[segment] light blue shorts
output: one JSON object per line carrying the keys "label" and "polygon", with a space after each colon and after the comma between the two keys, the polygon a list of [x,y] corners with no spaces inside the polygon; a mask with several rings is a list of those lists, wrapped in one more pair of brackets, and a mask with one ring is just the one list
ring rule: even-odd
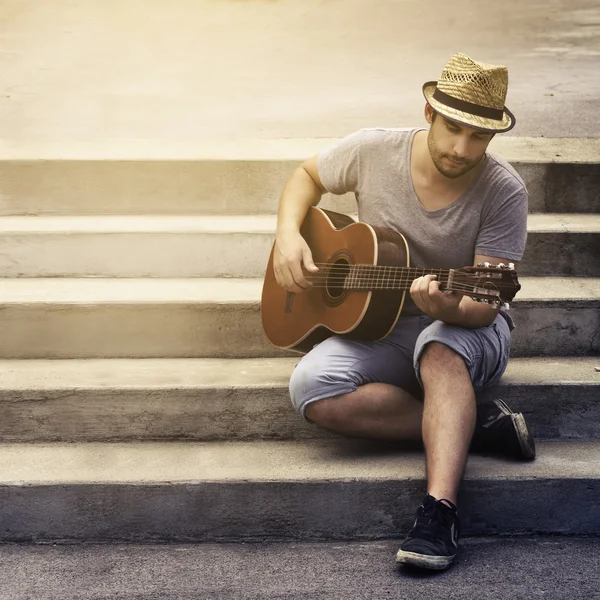
{"label": "light blue shorts", "polygon": [[382,340],[374,342],[361,342],[334,336],[317,345],[299,361],[290,380],[290,394],[293,405],[304,418],[306,406],[312,402],[352,392],[362,385],[375,382],[391,384],[404,389],[417,398],[423,398],[422,386],[419,376],[419,360],[426,345],[431,342],[439,342],[451,348],[463,358],[468,369],[475,389],[480,389],[495,383],[500,379],[506,367],[509,355],[512,320],[499,314],[489,327],[470,329],[449,325],[424,315],[401,317],[391,334]]}

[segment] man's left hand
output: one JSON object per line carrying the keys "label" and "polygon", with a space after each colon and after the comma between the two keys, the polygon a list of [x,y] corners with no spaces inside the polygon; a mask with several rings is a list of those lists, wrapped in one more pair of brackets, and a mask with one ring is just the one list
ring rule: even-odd
{"label": "man's left hand", "polygon": [[440,292],[440,282],[436,281],[437,275],[426,275],[414,280],[411,286],[410,291],[411,296],[417,306],[427,315],[437,320],[455,322],[459,314],[459,305],[463,296],[460,292],[448,291]]}

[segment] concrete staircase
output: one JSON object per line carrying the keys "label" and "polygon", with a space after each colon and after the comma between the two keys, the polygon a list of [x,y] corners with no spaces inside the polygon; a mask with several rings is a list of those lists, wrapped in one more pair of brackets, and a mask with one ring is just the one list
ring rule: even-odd
{"label": "concrete staircase", "polygon": [[[287,177],[301,160],[331,142],[320,139],[212,145],[209,150],[180,148],[158,157],[121,149],[122,156],[77,148],[70,155],[46,149],[42,156],[13,155],[0,161],[0,328],[0,541],[131,541],[297,539],[370,539],[401,536],[407,529],[424,491],[425,474],[421,450],[339,438],[307,426],[291,411],[286,385],[297,358],[271,347],[262,334],[259,313],[261,281],[271,243],[277,199]],[[516,325],[510,367],[495,393],[526,414],[538,438],[538,460],[527,465],[477,455],[470,458],[462,493],[464,531],[468,534],[519,533],[600,534],[600,337],[600,139],[494,139],[494,149],[510,160],[525,179],[530,191],[529,242],[519,273],[523,288],[512,305]],[[351,198],[325,198],[323,206],[353,213]]]}

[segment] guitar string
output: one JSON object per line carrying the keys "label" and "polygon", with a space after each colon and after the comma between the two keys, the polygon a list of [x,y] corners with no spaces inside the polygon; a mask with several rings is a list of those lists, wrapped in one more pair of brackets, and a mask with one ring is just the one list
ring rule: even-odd
{"label": "guitar string", "polygon": [[[442,269],[401,268],[379,266],[375,268],[356,268],[350,269],[342,267],[328,269],[322,272],[314,273],[315,276],[325,276],[332,274],[347,276],[362,276],[381,277],[412,276],[417,274],[421,274],[425,275],[430,274],[441,276],[450,276],[452,270]],[[454,277],[487,278],[481,275],[472,274],[458,270],[453,270]],[[500,278],[492,278],[498,280],[504,280],[505,276]]]}
{"label": "guitar string", "polygon": [[[376,281],[368,277],[358,278],[354,278],[350,281],[345,277],[326,277],[322,278],[308,277],[307,280],[315,286],[322,287],[348,284],[354,287],[362,285],[384,285],[388,284],[393,287],[400,285],[412,285],[413,279],[392,279],[385,281]],[[451,286],[456,289],[468,290],[485,287],[486,282],[479,285],[453,281]],[[513,286],[500,284],[494,284],[494,287],[486,289],[510,290]],[[448,280],[436,280],[443,284],[447,284]]]}
{"label": "guitar string", "polygon": [[[350,282],[351,287],[372,284],[380,284],[389,283],[392,288],[397,285],[405,285],[414,281],[416,272],[437,275],[440,283],[447,283],[450,277],[450,269],[430,269],[376,265],[352,265],[352,270],[346,266],[333,266],[325,273],[308,274],[309,281],[316,283],[326,280],[330,284]],[[467,290],[477,287],[475,283],[461,281],[468,274],[454,269],[453,288]],[[514,288],[514,282],[505,282],[503,277],[502,281],[495,280],[491,282],[495,289],[509,289]],[[480,286],[490,282],[485,278],[481,278]],[[331,264],[329,263],[315,263],[319,264]],[[388,290],[388,285],[383,288]],[[471,278],[476,277],[472,274]]]}
{"label": "guitar string", "polygon": [[[313,285],[314,288],[322,288],[335,287],[352,291],[379,291],[384,290],[407,291],[411,288],[407,287],[398,287],[390,285],[385,287],[377,286],[373,284],[364,284],[364,288],[360,283],[347,287],[341,286],[319,285]],[[452,290],[441,290],[444,291],[450,291],[465,292],[466,294],[473,293],[478,293],[482,295],[486,292],[497,291],[501,294],[503,290],[485,290],[487,289],[477,290],[470,286],[466,287],[453,287]]]}
{"label": "guitar string", "polygon": [[[426,267],[413,267],[393,265],[380,265],[368,263],[341,263],[319,262],[315,262],[315,266],[329,266],[332,268],[341,268],[345,269],[352,268],[373,268],[371,269],[380,268],[388,268],[402,270],[439,270],[443,271],[460,270],[460,269]],[[500,272],[500,273],[513,271],[512,269],[497,267],[485,267],[467,266],[466,268],[478,270],[486,269],[490,272]]]}
{"label": "guitar string", "polygon": [[[370,281],[380,283],[411,283],[417,279],[410,277],[389,277],[384,279],[366,276],[358,277],[341,276],[325,277],[317,277],[309,275],[306,279],[313,282],[328,282],[332,283],[355,282],[359,281],[364,282]],[[491,285],[496,288],[510,289],[515,287],[514,284],[485,280],[478,282],[466,282],[462,280],[453,279],[452,285],[461,285],[467,287],[483,287],[486,285]],[[448,278],[436,278],[434,281],[446,284],[451,280]]]}
{"label": "guitar string", "polygon": [[[451,290],[441,289],[442,292],[451,291],[462,293],[468,296],[472,295],[477,296],[489,297],[491,299],[504,300],[504,290],[488,290],[480,289],[478,290],[472,287],[463,288],[457,287]],[[341,289],[346,291],[355,292],[384,291],[396,291],[409,292],[410,288],[408,286],[404,287],[395,287],[391,286],[385,287],[379,287],[372,285],[365,285],[364,287],[359,284],[350,286],[351,287],[338,286],[337,289]],[[333,286],[321,285],[313,285],[312,287],[319,289],[325,289]],[[499,295],[491,295],[491,291],[497,291]]]}
{"label": "guitar string", "polygon": [[[415,279],[415,275],[421,274],[426,275],[431,274],[442,278],[451,276],[450,272],[446,270],[426,270],[420,269],[391,271],[387,272],[384,270],[379,271],[366,269],[360,269],[350,270],[341,268],[339,269],[330,269],[325,272],[314,273],[308,272],[306,273],[315,277],[329,277],[333,276],[348,277],[366,277],[385,278],[411,277]],[[465,278],[474,279],[487,279],[497,281],[505,281],[504,276],[500,279],[471,274],[458,271],[454,271],[453,277],[457,279]]]}
{"label": "guitar string", "polygon": [[[471,276],[476,276],[478,273],[460,269],[427,268],[415,267],[388,267],[380,265],[355,265],[350,268],[346,266],[336,266],[328,268],[319,269],[319,272],[364,272],[381,274],[394,273],[413,273],[417,272],[426,273],[444,273],[449,274],[452,272],[458,274],[462,273]],[[498,273],[503,278],[506,271],[487,271],[486,273],[491,274]],[[472,269],[477,272],[477,268],[468,267],[468,269]]]}
{"label": "guitar string", "polygon": [[[387,276],[384,278],[367,275],[351,275],[343,274],[328,276],[305,274],[306,278],[313,281],[377,281],[383,283],[387,281],[394,282],[405,281],[403,282],[415,281],[417,278],[409,276]],[[509,288],[514,287],[514,283],[486,279],[471,281],[456,277],[452,279],[452,283],[458,285],[460,284],[465,285],[480,286],[488,284],[496,286]],[[450,281],[450,277],[438,276],[433,280],[446,283]]]}
{"label": "guitar string", "polygon": [[[449,274],[453,271],[455,275],[461,275],[477,277],[477,273],[472,273],[458,269],[445,269],[429,268],[407,267],[400,267],[380,265],[354,265],[350,266],[338,265],[334,265],[324,271],[328,273],[337,273],[352,274],[360,273],[386,276],[399,273],[404,273],[411,274],[415,273],[432,274]],[[503,274],[508,271],[499,269],[485,272],[490,274],[499,273],[503,279]],[[316,266],[327,266],[327,263],[315,263]],[[476,271],[477,267],[467,267]]]}
{"label": "guitar string", "polygon": [[[344,289],[355,290],[363,287],[375,290],[408,290],[417,275],[431,274],[439,276],[437,280],[442,284],[448,283],[451,271],[455,271],[452,286],[453,291],[463,291],[468,292],[475,291],[477,286],[474,282],[466,283],[460,280],[470,274],[456,269],[444,269],[409,267],[402,267],[389,265],[355,264],[340,264],[324,263],[316,262],[316,266],[330,267],[323,273],[308,274],[307,279],[316,287],[328,287],[338,285]],[[514,288],[514,283],[509,282],[505,285],[503,276],[502,281],[495,280],[491,282],[494,286],[493,290],[500,291],[507,289]],[[502,274],[505,270],[486,267],[478,267],[485,268],[488,273],[498,272]],[[480,282],[479,286],[483,286],[490,281],[485,278],[481,277],[484,281]],[[470,278],[477,277],[473,273]],[[474,271],[478,268],[473,266]],[[349,285],[345,288],[345,284]]]}

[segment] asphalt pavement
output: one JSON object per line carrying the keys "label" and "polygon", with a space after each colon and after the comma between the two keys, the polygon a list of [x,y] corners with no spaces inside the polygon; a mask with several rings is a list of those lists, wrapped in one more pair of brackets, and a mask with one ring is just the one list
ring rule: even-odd
{"label": "asphalt pavement", "polygon": [[264,600],[274,599],[296,600],[379,600],[390,598],[413,600],[532,600],[594,600],[600,598],[600,538],[542,537],[522,538],[463,538],[459,557],[447,572],[425,572],[396,567],[394,559],[399,541],[356,542],[133,545],[84,545],[60,546],[0,545],[0,599],[5,600]]}

